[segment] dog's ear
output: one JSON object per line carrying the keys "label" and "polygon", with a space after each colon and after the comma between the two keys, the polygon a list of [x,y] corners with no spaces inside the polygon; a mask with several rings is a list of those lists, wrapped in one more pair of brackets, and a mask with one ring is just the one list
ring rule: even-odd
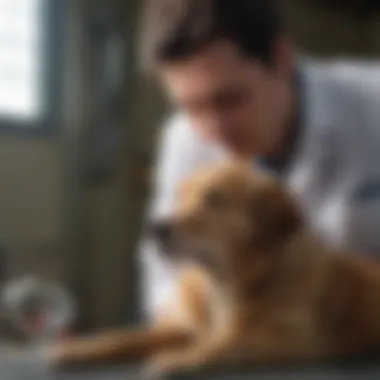
{"label": "dog's ear", "polygon": [[253,215],[257,229],[258,239],[264,243],[274,244],[279,243],[298,230],[303,225],[303,220],[300,208],[295,200],[283,186],[278,182],[273,182],[258,191],[255,196]]}

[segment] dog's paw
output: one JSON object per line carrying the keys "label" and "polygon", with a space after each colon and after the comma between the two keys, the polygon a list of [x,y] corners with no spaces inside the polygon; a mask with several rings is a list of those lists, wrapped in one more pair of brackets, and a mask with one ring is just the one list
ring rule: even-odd
{"label": "dog's paw", "polygon": [[144,370],[145,374],[151,378],[158,379],[164,379],[176,372],[179,366],[178,362],[176,361],[175,354],[161,354],[150,359],[145,366]]}
{"label": "dog's paw", "polygon": [[154,378],[164,379],[169,377],[174,374],[187,372],[195,370],[196,364],[192,357],[187,355],[183,353],[173,352],[161,354],[154,357],[149,360],[145,367],[145,373],[150,376]]}
{"label": "dog's paw", "polygon": [[62,353],[58,345],[54,345],[47,344],[37,348],[36,350],[36,354],[39,358],[39,359],[45,368],[50,371],[55,371],[59,369],[60,367]]}
{"label": "dog's paw", "polygon": [[76,361],[80,362],[81,355],[80,357],[81,352],[76,349],[76,345],[72,345],[68,342],[54,342],[41,346],[39,349],[39,354],[42,360],[47,366],[53,370],[58,370],[68,365],[73,361],[75,363]]}

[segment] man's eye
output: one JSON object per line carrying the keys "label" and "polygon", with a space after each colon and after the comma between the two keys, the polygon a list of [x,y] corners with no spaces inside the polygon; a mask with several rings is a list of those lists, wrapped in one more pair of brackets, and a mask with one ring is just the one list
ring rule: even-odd
{"label": "man's eye", "polygon": [[206,194],[206,199],[205,199],[207,206],[215,208],[221,208],[226,206],[227,202],[226,197],[221,193],[217,191],[210,191],[210,192]]}

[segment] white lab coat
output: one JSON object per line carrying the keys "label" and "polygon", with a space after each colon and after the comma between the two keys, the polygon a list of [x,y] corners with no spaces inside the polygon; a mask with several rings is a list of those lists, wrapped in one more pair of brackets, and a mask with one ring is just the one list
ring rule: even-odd
{"label": "white lab coat", "polygon": [[[284,183],[295,193],[304,209],[307,219],[312,227],[326,242],[368,255],[380,255],[380,64],[358,62],[320,62],[304,58],[300,63],[302,100],[304,104],[304,117],[300,140],[290,165],[283,176]],[[175,189],[182,179],[204,165],[229,159],[229,154],[210,142],[204,141],[191,126],[185,115],[175,113],[163,128],[155,179],[155,187],[149,217],[155,217],[170,212]],[[153,242],[145,240],[141,244],[142,284],[143,309],[148,317],[153,316],[165,307],[165,302],[170,297],[176,273],[159,253]]]}

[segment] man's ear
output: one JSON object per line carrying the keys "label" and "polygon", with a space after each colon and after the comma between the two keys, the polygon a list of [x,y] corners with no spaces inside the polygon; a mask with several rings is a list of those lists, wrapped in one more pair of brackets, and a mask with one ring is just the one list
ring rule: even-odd
{"label": "man's ear", "polygon": [[254,216],[255,220],[258,225],[259,240],[271,244],[275,244],[282,241],[302,227],[303,221],[300,208],[296,201],[286,190],[280,183],[272,183],[257,193],[256,196],[255,214]]}

